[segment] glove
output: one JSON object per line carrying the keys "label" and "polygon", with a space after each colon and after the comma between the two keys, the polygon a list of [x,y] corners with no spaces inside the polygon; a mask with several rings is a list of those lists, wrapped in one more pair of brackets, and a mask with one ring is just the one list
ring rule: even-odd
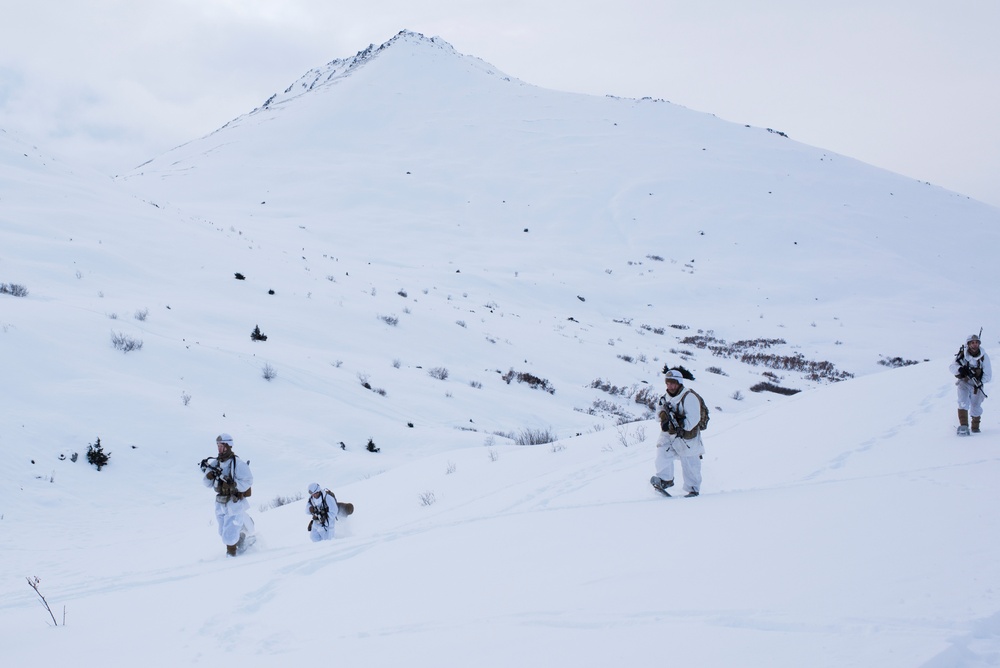
{"label": "glove", "polygon": [[206,478],[210,480],[215,480],[216,476],[216,472],[214,471],[210,471],[206,473]]}
{"label": "glove", "polygon": [[981,380],[983,375],[983,369],[981,368],[975,368],[972,373],[973,375],[976,380]]}
{"label": "glove", "polygon": [[962,379],[966,378],[970,376],[970,370],[968,366],[963,366],[959,368],[958,374],[956,374],[956,378]]}

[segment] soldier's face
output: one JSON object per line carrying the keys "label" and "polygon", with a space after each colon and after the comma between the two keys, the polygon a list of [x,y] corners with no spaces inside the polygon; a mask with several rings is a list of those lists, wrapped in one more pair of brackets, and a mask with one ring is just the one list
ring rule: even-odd
{"label": "soldier's face", "polygon": [[668,379],[665,381],[667,392],[672,395],[676,395],[679,389],[680,385],[678,382],[672,379]]}
{"label": "soldier's face", "polygon": [[969,351],[974,355],[978,355],[980,346],[980,341],[971,341],[967,343]]}

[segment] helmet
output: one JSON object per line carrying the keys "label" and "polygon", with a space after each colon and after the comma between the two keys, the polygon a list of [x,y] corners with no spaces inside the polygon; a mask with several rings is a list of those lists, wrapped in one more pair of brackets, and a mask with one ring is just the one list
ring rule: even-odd
{"label": "helmet", "polygon": [[967,337],[966,342],[967,344],[974,341],[978,343],[980,342],[980,337],[975,334],[971,334]]}
{"label": "helmet", "polygon": [[679,384],[683,384],[684,378],[680,371],[674,369],[670,369],[665,374],[665,381],[673,380]]}
{"label": "helmet", "polygon": [[233,443],[233,437],[227,433],[222,433],[216,439],[217,443],[221,443],[226,445],[232,447]]}

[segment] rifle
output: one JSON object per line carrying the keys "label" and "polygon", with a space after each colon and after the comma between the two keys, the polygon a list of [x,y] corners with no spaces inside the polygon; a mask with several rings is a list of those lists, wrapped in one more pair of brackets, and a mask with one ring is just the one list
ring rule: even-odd
{"label": "rifle", "polygon": [[[671,410],[665,408],[659,412],[665,417],[661,417],[661,429],[665,432],[672,432],[676,436],[681,436],[683,429],[684,416]],[[661,406],[664,403],[661,397]]]}
{"label": "rifle", "polygon": [[329,526],[329,506],[326,500],[328,490],[323,490],[321,499],[322,501],[322,506],[320,507],[315,506],[310,502],[311,513],[314,521],[318,520],[324,528]]}
{"label": "rifle", "polygon": [[[978,369],[979,373],[978,375],[969,363],[965,356],[966,345],[963,344],[957,354],[955,360],[959,365],[959,372],[956,376],[961,380],[966,380],[972,384],[975,392],[981,392],[984,398],[989,398],[985,392],[981,377],[982,373],[982,367]],[[981,327],[979,338],[981,339],[982,329]]]}
{"label": "rifle", "polygon": [[[212,457],[207,457],[198,464],[207,477],[211,471],[215,475],[208,478],[215,481],[214,489],[219,493],[230,493],[225,490],[230,489],[234,492],[236,491],[235,480],[229,475],[223,475],[221,463],[216,459]],[[214,459],[216,464],[214,465],[209,462]]]}
{"label": "rifle", "polygon": [[[210,470],[215,473],[217,478],[221,477],[222,469],[217,459],[210,457],[205,457],[199,464],[200,469],[207,475]],[[211,459],[215,459],[215,464],[214,466],[208,461]]]}

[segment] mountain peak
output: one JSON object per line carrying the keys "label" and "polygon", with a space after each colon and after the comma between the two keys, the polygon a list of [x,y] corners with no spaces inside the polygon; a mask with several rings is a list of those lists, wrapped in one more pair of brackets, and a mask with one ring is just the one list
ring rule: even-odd
{"label": "mountain peak", "polygon": [[[311,69],[280,93],[276,93],[267,99],[257,111],[271,107],[348,76],[391,51],[401,51],[406,45],[412,50],[427,49],[457,57],[472,58],[458,53],[451,44],[439,37],[427,37],[420,33],[403,29],[381,45],[372,44],[358,52],[352,57],[336,59],[321,67]],[[493,73],[497,72],[491,67]]]}

